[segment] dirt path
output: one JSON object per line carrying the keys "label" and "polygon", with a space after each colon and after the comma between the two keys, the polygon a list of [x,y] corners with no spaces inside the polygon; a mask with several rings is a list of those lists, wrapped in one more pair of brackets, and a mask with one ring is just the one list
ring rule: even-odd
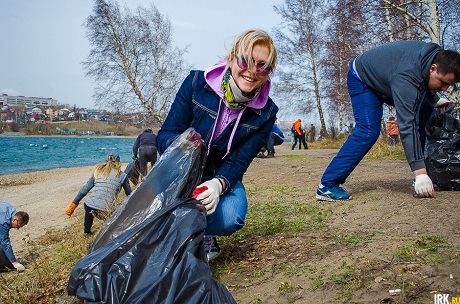
{"label": "dirt path", "polygon": [[[460,297],[460,231],[458,227],[460,215],[457,211],[460,198],[459,192],[438,192],[435,199],[415,198],[412,186],[413,176],[406,161],[364,159],[348,179],[345,186],[353,195],[353,200],[339,203],[319,203],[320,212],[331,212],[325,218],[325,227],[313,228],[302,233],[289,235],[277,234],[271,236],[254,238],[247,242],[237,242],[225,246],[221,259],[216,263],[229,264],[228,274],[221,275],[220,280],[228,286],[238,303],[433,303],[434,293],[450,294],[449,301],[454,297]],[[277,151],[276,158],[254,160],[244,178],[244,183],[251,190],[258,190],[249,204],[262,204],[268,199],[264,192],[271,186],[285,185],[293,192],[286,195],[280,193],[273,206],[292,200],[307,206],[318,206],[314,195],[322,174],[337,150],[290,150],[290,145],[284,143]],[[389,290],[402,289],[400,293],[391,296]],[[292,157],[292,155],[303,155],[311,157]]]}

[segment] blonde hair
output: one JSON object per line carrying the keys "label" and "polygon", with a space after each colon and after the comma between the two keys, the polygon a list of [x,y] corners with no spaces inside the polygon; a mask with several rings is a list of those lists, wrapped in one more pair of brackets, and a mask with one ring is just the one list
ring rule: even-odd
{"label": "blonde hair", "polygon": [[109,159],[106,163],[102,163],[96,166],[96,168],[94,172],[94,180],[96,180],[99,174],[105,174],[104,180],[106,180],[109,176],[112,169],[116,169],[116,176],[120,175],[121,169],[121,164],[119,161],[115,161],[110,154]]}
{"label": "blonde hair", "polygon": [[277,52],[275,47],[273,41],[269,35],[264,31],[256,29],[251,29],[244,32],[236,39],[230,52],[228,56],[228,61],[230,62],[234,60],[236,56],[247,55],[252,62],[252,48],[256,45],[266,46],[269,50],[269,56],[265,67],[269,66],[274,70],[276,65],[277,59]]}

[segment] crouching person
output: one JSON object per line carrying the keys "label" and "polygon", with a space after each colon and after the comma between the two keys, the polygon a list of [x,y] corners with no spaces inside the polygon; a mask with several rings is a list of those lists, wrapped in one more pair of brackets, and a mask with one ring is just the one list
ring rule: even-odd
{"label": "crouching person", "polygon": [[0,272],[10,270],[16,270],[20,272],[24,271],[25,267],[17,261],[12,248],[9,235],[9,230],[13,228],[19,229],[28,224],[29,219],[29,215],[25,212],[21,211],[16,211],[15,207],[3,200],[0,200],[0,240],[1,244],[0,253]]}
{"label": "crouching person", "polygon": [[180,87],[167,117],[158,134],[157,141],[158,150],[162,154],[175,138],[191,127],[201,134],[207,149],[207,156],[201,183],[196,190],[200,193],[195,198],[203,203],[207,213],[207,224],[204,243],[210,261],[221,253],[215,236],[229,236],[244,226],[248,205],[245,189],[242,183],[243,175],[256,155],[265,144],[276,118],[278,108],[269,96],[271,82],[270,75],[276,64],[276,51],[271,38],[265,32],[258,30],[248,30],[241,34],[235,42],[229,54],[204,71],[191,71]]}

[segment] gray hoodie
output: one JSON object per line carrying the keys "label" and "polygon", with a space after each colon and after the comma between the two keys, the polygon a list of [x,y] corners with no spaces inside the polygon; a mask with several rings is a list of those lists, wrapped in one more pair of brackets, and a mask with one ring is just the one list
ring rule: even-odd
{"label": "gray hoodie", "polygon": [[412,171],[425,167],[423,149],[420,141],[418,112],[423,102],[427,99],[433,104],[440,98],[428,91],[429,70],[435,55],[443,49],[437,44],[418,41],[398,41],[383,44],[367,51],[357,57],[355,63],[356,71],[362,81],[367,85],[386,103],[395,107],[401,139],[407,159]]}

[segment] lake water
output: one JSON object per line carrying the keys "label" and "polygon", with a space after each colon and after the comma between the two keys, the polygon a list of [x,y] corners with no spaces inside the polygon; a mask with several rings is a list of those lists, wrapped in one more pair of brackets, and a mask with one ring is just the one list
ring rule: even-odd
{"label": "lake water", "polygon": [[56,137],[6,136],[0,136],[0,174],[7,174],[28,172],[46,170],[58,168],[96,165],[105,161],[105,157],[109,151],[116,151],[120,156],[121,162],[126,163],[130,162],[132,158],[132,147],[136,138],[114,138]]}

